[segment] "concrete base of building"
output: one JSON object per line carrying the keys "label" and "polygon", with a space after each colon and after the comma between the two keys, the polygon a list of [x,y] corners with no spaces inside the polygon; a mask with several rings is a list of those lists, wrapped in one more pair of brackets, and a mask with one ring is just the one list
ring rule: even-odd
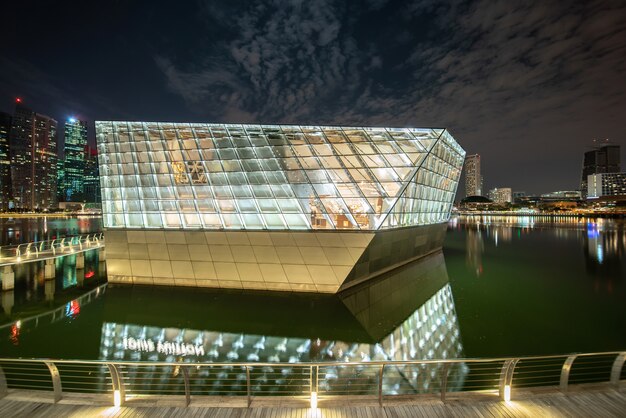
{"label": "concrete base of building", "polygon": [[338,292],[431,253],[441,248],[445,234],[446,223],[381,231],[195,231],[110,229],[105,231],[107,275],[110,283],[242,289],[326,293]]}

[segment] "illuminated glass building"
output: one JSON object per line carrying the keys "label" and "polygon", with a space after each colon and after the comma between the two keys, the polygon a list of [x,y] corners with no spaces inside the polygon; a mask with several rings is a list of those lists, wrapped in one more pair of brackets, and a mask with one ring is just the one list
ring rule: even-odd
{"label": "illuminated glass building", "polygon": [[325,127],[313,126],[242,125],[122,122],[96,122],[104,224],[106,229],[108,278],[110,282],[322,292],[336,292],[441,248],[465,153],[445,129]]}
{"label": "illuminated glass building", "polygon": [[64,200],[68,202],[84,202],[85,159],[86,161],[85,148],[87,144],[87,126],[85,121],[81,121],[71,117],[65,124],[64,139],[65,137],[65,155],[63,167],[64,171],[63,190]]}
{"label": "illuminated glass building", "polygon": [[12,120],[10,139],[11,173],[13,199],[17,208],[27,210],[44,210],[57,208],[57,121],[47,116],[39,114],[21,104],[18,100]]}

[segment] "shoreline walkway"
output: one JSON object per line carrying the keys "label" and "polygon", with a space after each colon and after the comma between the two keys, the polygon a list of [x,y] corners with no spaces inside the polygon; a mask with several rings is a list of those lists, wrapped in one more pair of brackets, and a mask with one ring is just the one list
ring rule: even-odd
{"label": "shoreline walkway", "polygon": [[32,392],[10,390],[8,394],[0,400],[0,416],[23,417],[161,417],[266,418],[371,418],[375,417],[392,418],[435,417],[477,417],[484,418],[509,417],[626,417],[626,385],[594,384],[572,386],[565,394],[554,387],[530,389],[516,392],[516,400],[509,402],[502,402],[492,395],[476,394],[450,394],[445,403],[431,397],[392,400],[380,408],[375,401],[329,400],[315,410],[288,403],[279,406],[266,404],[261,400],[255,401],[251,407],[231,406],[229,401],[210,404],[200,404],[183,407],[179,403],[155,401],[151,404],[117,407],[96,404],[89,405],[91,397],[68,397],[55,404]]}

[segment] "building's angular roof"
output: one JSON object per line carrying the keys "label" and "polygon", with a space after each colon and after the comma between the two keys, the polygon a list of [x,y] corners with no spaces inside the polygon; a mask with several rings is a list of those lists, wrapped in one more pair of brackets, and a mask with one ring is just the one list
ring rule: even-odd
{"label": "building's angular roof", "polygon": [[131,228],[276,229],[335,229],[370,230],[443,222],[448,219],[465,153],[445,129],[206,124],[126,122],[101,122],[96,122],[105,227]]}

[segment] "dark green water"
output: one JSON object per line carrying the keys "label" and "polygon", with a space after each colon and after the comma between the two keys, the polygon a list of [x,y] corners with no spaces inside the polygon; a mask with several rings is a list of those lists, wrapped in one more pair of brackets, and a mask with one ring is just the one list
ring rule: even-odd
{"label": "dark green water", "polygon": [[[574,220],[554,222],[548,218],[467,218],[451,220],[444,251],[342,295],[306,295],[207,290],[108,286],[92,292],[104,278],[104,265],[93,255],[87,257],[85,270],[74,270],[71,258],[57,263],[56,280],[47,282],[36,264],[16,273],[16,291],[3,293],[0,323],[0,357],[33,357],[146,360],[306,362],[320,360],[374,360],[505,356],[619,350],[626,349],[626,256],[626,233],[623,221],[599,220]],[[89,297],[78,298],[91,290]]]}

